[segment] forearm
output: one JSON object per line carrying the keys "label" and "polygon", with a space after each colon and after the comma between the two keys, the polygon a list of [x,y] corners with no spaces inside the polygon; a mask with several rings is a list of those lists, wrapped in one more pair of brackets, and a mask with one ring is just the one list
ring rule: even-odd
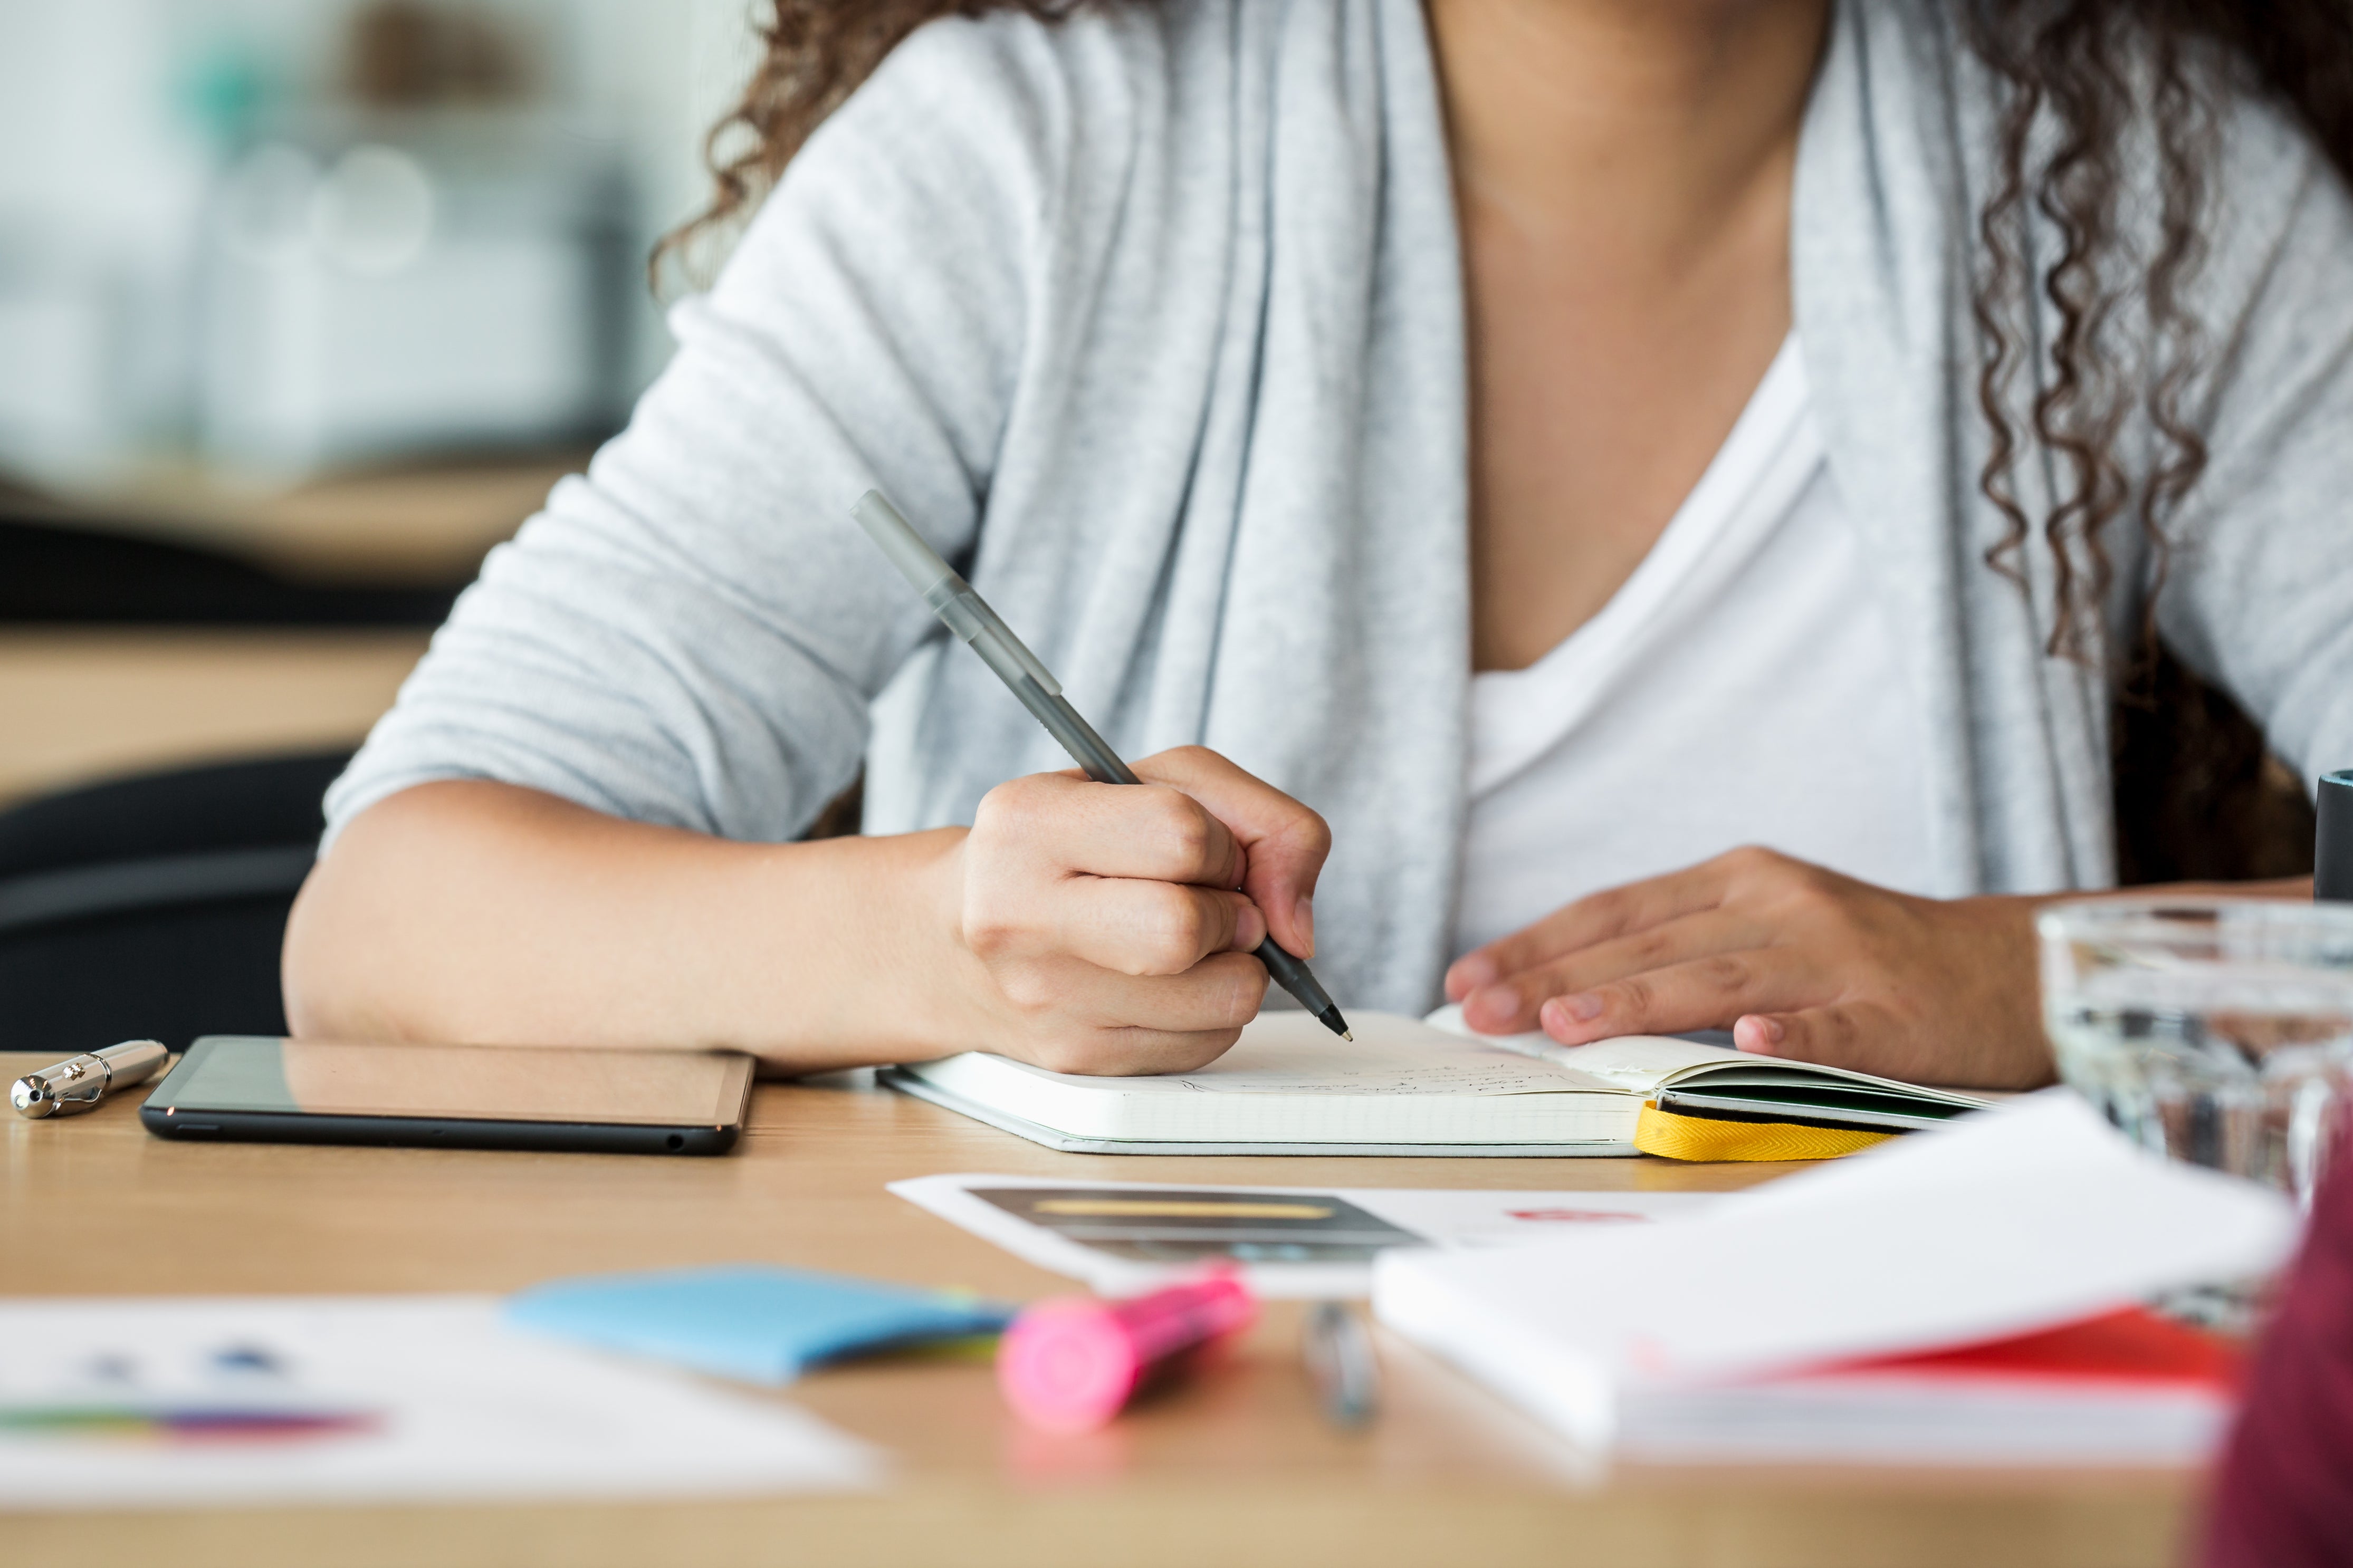
{"label": "forearm", "polygon": [[374,806],[350,824],[304,888],[289,927],[283,966],[290,1019],[298,1035],[362,1038],[733,1047],[797,1071],[934,1057],[957,1048],[953,977],[935,971],[968,959],[939,929],[955,917],[943,873],[964,832],[754,846],[606,816],[538,792],[480,781],[413,787]]}

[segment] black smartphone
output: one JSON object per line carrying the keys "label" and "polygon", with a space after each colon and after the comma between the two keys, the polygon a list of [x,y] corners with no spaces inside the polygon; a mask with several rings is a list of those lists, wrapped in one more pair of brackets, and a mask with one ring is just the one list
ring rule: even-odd
{"label": "black smartphone", "polygon": [[481,1149],[712,1155],[728,1152],[739,1138],[753,1077],[754,1058],[736,1053],[332,1042],[213,1035],[197,1039],[142,1104],[141,1121],[155,1136],[189,1141],[253,1141]]}

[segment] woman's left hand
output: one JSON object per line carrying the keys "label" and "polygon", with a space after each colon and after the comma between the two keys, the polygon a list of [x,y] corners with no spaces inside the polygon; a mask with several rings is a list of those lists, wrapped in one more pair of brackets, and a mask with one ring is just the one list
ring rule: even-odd
{"label": "woman's left hand", "polygon": [[1445,978],[1448,997],[1462,1002],[1468,1026],[1489,1035],[1541,1029],[1566,1046],[1619,1036],[1729,1027],[1743,1051],[1842,1067],[1902,1079],[1985,1088],[2027,1088],[2051,1081],[2053,1068],[2039,1016],[2032,898],[1993,896],[1942,900],[1897,894],[1762,848],[1739,848],[1686,870],[1595,894],[1458,960]]}

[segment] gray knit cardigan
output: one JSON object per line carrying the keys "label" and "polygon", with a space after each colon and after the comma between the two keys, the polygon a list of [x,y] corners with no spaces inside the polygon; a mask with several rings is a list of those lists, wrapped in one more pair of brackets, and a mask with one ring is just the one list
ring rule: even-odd
{"label": "gray knit cardigan", "polygon": [[[883,487],[1060,676],[1077,705],[1128,755],[1206,743],[1323,811],[1337,840],[1317,899],[1322,978],[1346,1003],[1413,1012],[1431,1003],[1446,961],[1465,804],[1468,646],[1465,343],[1458,241],[1431,51],[1417,0],[1167,0],[1092,8],[1058,26],[1007,16],[923,27],[810,140],[711,291],[677,310],[678,356],[619,436],[489,563],[330,800],[331,833],[374,802],[422,780],[486,776],[546,790],[601,811],[754,841],[794,837],[865,765],[871,833],[965,821],[991,785],[1066,762],[977,659],[941,644],[940,628],[846,516],[870,484]],[[1974,216],[1991,181],[1993,96],[1938,0],[1846,0],[1804,123],[1793,214],[1795,315],[1832,472],[1902,645],[1893,680],[1925,718],[1934,888],[1947,894],[2102,886],[2112,878],[2107,680],[2099,661],[2046,658],[2054,564],[2030,549],[2025,592],[1982,562],[2002,524],[1975,484],[1986,446],[1968,300]],[[2212,247],[2193,298],[2211,346],[2194,406],[2213,448],[2157,607],[2168,642],[2236,696],[2304,773],[2353,763],[2353,203],[2310,144],[2267,106],[2230,113]],[[2127,526],[2116,531],[2124,572],[2102,635],[2129,636],[2155,572]],[[2019,478],[2031,513],[2048,506],[2058,466],[2030,448]]]}

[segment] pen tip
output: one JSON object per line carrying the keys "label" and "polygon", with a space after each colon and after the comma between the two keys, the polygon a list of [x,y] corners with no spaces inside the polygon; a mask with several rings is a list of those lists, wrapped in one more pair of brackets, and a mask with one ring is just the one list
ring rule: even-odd
{"label": "pen tip", "polygon": [[1352,1031],[1343,1029],[1341,1037],[1345,1041],[1352,1043],[1354,1042],[1354,1037]]}

